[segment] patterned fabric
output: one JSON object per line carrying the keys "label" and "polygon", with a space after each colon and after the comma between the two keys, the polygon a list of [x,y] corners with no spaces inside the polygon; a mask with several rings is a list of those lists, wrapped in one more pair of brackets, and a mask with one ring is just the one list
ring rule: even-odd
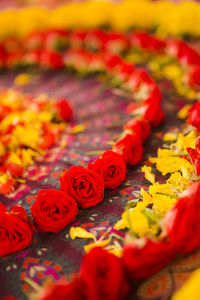
{"label": "patterned fabric", "polygon": [[[0,201],[8,207],[20,202],[30,216],[29,207],[40,189],[59,188],[58,177],[61,171],[75,165],[86,165],[92,158],[86,155],[88,151],[104,150],[110,148],[108,142],[117,137],[122,130],[121,126],[109,129],[107,125],[120,120],[126,120],[128,117],[125,111],[128,103],[127,99],[116,95],[113,91],[95,77],[89,77],[84,79],[62,72],[39,73],[32,82],[21,90],[26,93],[36,94],[45,93],[56,98],[66,97],[74,109],[76,117],[76,123],[83,123],[87,126],[84,132],[71,136],[65,133],[56,146],[49,150],[46,156],[27,171],[25,184],[21,185],[11,200],[0,194]],[[72,241],[69,235],[69,226],[58,234],[38,234],[31,246],[19,253],[0,260],[0,299],[7,295],[16,296],[23,300],[27,299],[25,293],[30,291],[30,287],[25,283],[24,278],[29,277],[40,285],[47,276],[51,276],[56,279],[79,269],[84,252],[83,247],[90,240],[76,239]],[[144,179],[141,169],[142,164],[128,170],[127,179],[117,190],[106,190],[104,201],[95,207],[79,212],[77,220],[70,226],[81,226],[98,236],[102,235],[111,226],[118,220],[127,201],[138,197],[141,187],[147,188],[148,182]],[[190,272],[200,265],[200,251],[185,257],[180,258],[151,278],[133,287],[133,296],[129,299],[167,299],[183,282],[189,276]],[[177,97],[169,82],[163,80],[160,84],[164,97],[164,106],[166,114],[166,123],[161,127],[154,130],[152,136],[145,146],[145,160],[150,155],[155,155],[157,147],[162,144],[161,137],[168,129],[181,125],[176,116],[176,112],[186,101]],[[12,73],[0,74],[0,87],[11,87],[16,74]],[[64,141],[68,145],[64,148],[60,146]]]}

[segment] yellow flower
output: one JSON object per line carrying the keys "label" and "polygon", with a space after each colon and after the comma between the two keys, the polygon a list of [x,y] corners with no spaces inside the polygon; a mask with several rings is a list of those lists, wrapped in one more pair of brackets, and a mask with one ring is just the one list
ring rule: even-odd
{"label": "yellow flower", "polygon": [[193,168],[191,164],[186,159],[182,158],[179,157],[179,154],[171,150],[167,149],[163,149],[159,148],[158,151],[158,157],[154,158],[150,158],[149,160],[151,163],[155,163],[156,165],[157,170],[161,172],[163,174],[161,175],[166,175],[169,173],[173,173],[179,171],[183,172],[183,176],[187,178],[192,174],[193,170]]}
{"label": "yellow flower", "polygon": [[153,207],[154,212],[161,217],[165,216],[165,215],[174,204],[176,203],[177,199],[176,194],[173,188],[174,188],[172,184],[166,183],[168,184],[160,184],[157,182],[149,187],[149,193],[152,197]]}
{"label": "yellow flower", "polygon": [[114,228],[118,230],[126,228],[131,229],[134,233],[140,237],[147,235],[153,235],[157,233],[158,229],[158,228],[157,224],[150,224],[148,217],[144,214],[145,210],[146,204],[140,201],[139,201],[135,207],[128,210],[125,210],[122,215],[120,220],[115,224]]}
{"label": "yellow flower", "polygon": [[186,118],[188,114],[188,110],[190,109],[191,105],[186,105],[181,109],[179,110],[177,116],[179,117],[177,118],[184,119]]}
{"label": "yellow flower", "polygon": [[178,134],[178,138],[177,142],[172,146],[174,146],[178,148],[178,151],[184,151],[185,154],[187,154],[186,148],[191,147],[191,148],[195,148],[195,143],[197,136],[196,132],[193,129],[190,133],[185,136],[181,133]]}
{"label": "yellow flower", "polygon": [[200,269],[197,269],[197,270],[193,272],[189,278],[176,293],[172,296],[172,300],[199,300],[200,290],[200,283],[199,285],[200,279]]}
{"label": "yellow flower", "polygon": [[155,174],[154,174],[150,171],[152,171],[152,168],[148,166],[143,166],[142,168],[142,172],[144,172],[145,176],[145,177],[149,182],[154,183],[155,181]]}
{"label": "yellow flower", "polygon": [[14,84],[19,86],[23,86],[29,84],[31,80],[31,76],[30,75],[25,73],[22,73],[20,74],[15,77]]}
{"label": "yellow flower", "polygon": [[79,227],[71,227],[69,233],[71,238],[74,239],[77,237],[80,238],[91,238],[95,240],[96,240],[95,236],[91,233],[87,231],[83,228]]}
{"label": "yellow flower", "polygon": [[151,203],[152,203],[152,198],[150,194],[149,196],[149,193],[142,188],[140,192],[140,193],[143,198],[143,202],[145,205],[146,206]]}
{"label": "yellow flower", "polygon": [[11,180],[11,177],[6,173],[2,173],[4,174],[0,174],[0,183],[2,184],[6,184],[7,183],[10,178]]}
{"label": "yellow flower", "polygon": [[32,148],[37,148],[37,145],[39,140],[39,136],[38,131],[32,128],[27,128],[19,125],[17,125],[13,132],[13,136],[18,140],[19,144],[31,147]]}
{"label": "yellow flower", "polygon": [[163,141],[168,142],[166,141],[171,142],[176,141],[177,137],[177,134],[175,133],[166,133],[163,138]]}
{"label": "yellow flower", "polygon": [[190,181],[186,178],[182,176],[180,172],[174,172],[176,173],[172,173],[170,177],[168,178],[167,183],[173,184],[175,187],[176,185],[176,187],[178,191],[182,191],[186,189],[187,189],[189,182]]}
{"label": "yellow flower", "polygon": [[20,166],[22,165],[22,162],[18,154],[14,152],[10,152],[12,153],[9,155],[8,161],[12,163],[16,164]]}
{"label": "yellow flower", "polygon": [[104,247],[110,243],[110,238],[107,239],[102,241],[103,240],[99,241],[93,242],[89,244],[84,246],[84,249],[86,253],[90,252],[93,248],[98,247]]}

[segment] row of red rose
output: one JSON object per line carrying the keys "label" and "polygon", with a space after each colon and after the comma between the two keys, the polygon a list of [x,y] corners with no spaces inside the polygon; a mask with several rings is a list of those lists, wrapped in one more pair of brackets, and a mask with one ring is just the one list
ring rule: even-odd
{"label": "row of red rose", "polygon": [[200,85],[200,56],[196,50],[195,50],[184,41],[176,39],[162,40],[145,32],[135,32],[128,34],[98,30],[83,31],[83,30],[69,32],[61,29],[52,29],[46,32],[37,31],[30,34],[22,41],[15,37],[10,37],[5,39],[4,43],[0,45],[0,65],[10,67],[20,64],[39,64],[44,67],[61,68],[65,65],[65,58],[57,51],[66,49],[68,47],[74,51],[82,49],[98,50],[99,52],[118,53],[131,50],[132,46],[148,52],[158,54],[164,54],[169,55],[179,61],[180,64],[187,68],[187,77],[186,84],[195,89]]}
{"label": "row of red rose", "polygon": [[[32,210],[34,221],[40,231],[58,232],[69,224],[75,219],[77,212],[77,202],[80,207],[84,208],[96,205],[103,200],[104,190],[104,186],[110,188],[115,188],[121,184],[125,179],[126,165],[135,165],[140,162],[143,156],[143,148],[142,144],[150,134],[150,125],[159,125],[164,118],[164,114],[161,107],[161,94],[157,85],[149,76],[145,70],[135,70],[132,65],[128,65],[129,72],[129,76],[124,78],[124,83],[130,79],[134,87],[132,91],[137,91],[144,83],[147,88],[147,94],[140,109],[142,113],[141,115],[142,119],[133,119],[125,125],[124,132],[114,146],[113,151],[108,151],[103,154],[102,158],[90,165],[88,169],[81,167],[72,167],[69,171],[65,171],[61,177],[61,190],[65,190],[65,197],[63,192],[55,191],[40,191],[36,201],[33,205]],[[108,55],[106,53],[103,55],[107,72],[112,74],[113,71],[120,70],[127,67],[127,63],[118,55]],[[11,247],[2,247],[0,255],[7,255],[16,251],[15,245]],[[23,249],[23,238],[21,243],[18,241],[17,251]],[[79,177],[72,174],[78,172]],[[83,61],[85,56],[81,56],[81,61]],[[31,242],[30,238],[26,246]],[[11,241],[15,244],[15,240]]]}
{"label": "row of red rose", "polygon": [[[89,184],[87,179],[84,183],[84,179],[86,175],[87,174],[83,174],[83,177],[79,177],[79,178],[75,180],[74,176],[70,184],[68,180],[75,171],[73,168],[73,172],[70,176],[71,170],[64,172],[63,176],[61,176],[61,187],[64,181],[64,185],[68,186],[69,185],[73,187],[72,192],[74,192],[74,188],[76,187],[76,191],[77,201],[79,205],[83,205],[82,202],[85,202],[85,195],[87,200],[88,194],[89,196],[95,191],[91,188],[91,184]],[[5,214],[4,213],[4,218],[5,220],[5,215],[8,219],[8,214],[11,224],[16,221],[20,223],[22,231],[25,234],[26,231],[28,237],[30,238],[32,235],[32,227],[28,221],[28,220],[23,209],[18,207],[14,207],[13,209],[12,207],[9,213],[5,212],[5,208],[4,210]],[[140,249],[136,246],[138,245],[132,245],[131,253],[131,258],[134,262],[131,266],[132,269],[136,268],[135,263],[136,265],[136,261],[134,261],[135,257],[137,257],[137,251],[139,256],[142,252],[154,250],[156,253],[159,252],[158,254],[162,254],[163,252],[163,255],[160,255],[161,261],[162,259],[164,254],[165,262],[166,264],[166,253],[164,249],[168,249],[169,243],[164,243],[162,247],[162,243],[156,243],[152,241],[148,240],[144,248]],[[128,134],[126,134],[124,138],[121,139],[123,142],[120,143],[120,147],[118,149],[122,150],[125,160],[128,162],[130,158],[129,156],[134,156],[132,141],[129,136],[136,137],[136,135]],[[43,213],[45,217],[49,217],[49,216],[55,215],[58,210],[54,205],[51,207],[44,207]],[[38,194],[37,200],[38,199],[33,206],[32,210],[35,215],[35,211],[39,208],[42,208],[39,203],[37,208],[37,201],[42,203],[42,197],[43,199],[48,195],[48,191],[43,191],[40,198]],[[154,272],[163,265],[163,260],[161,264],[156,264],[153,269],[151,264],[149,271]],[[39,218],[38,224],[38,228],[40,228],[40,230],[44,230],[41,228],[46,225],[46,221],[45,224],[41,221],[40,217],[43,216],[38,214]],[[140,264],[139,267],[138,271],[133,273],[130,277],[136,277],[140,278],[140,272],[138,272],[141,268],[142,271],[142,267]],[[17,246],[14,241],[13,249],[16,249],[13,251],[19,251],[20,249],[20,242]],[[27,245],[27,241],[25,237],[24,241],[22,238],[24,244],[23,247]],[[84,201],[82,201],[80,197],[81,193],[84,197]],[[149,276],[149,273],[146,271],[143,276]],[[173,250],[173,255],[169,257],[174,257],[176,252],[174,251]],[[113,174],[112,169],[107,173],[112,174]],[[57,191],[52,192],[54,193],[50,192],[50,194],[56,193],[60,193]],[[109,254],[105,252],[103,255],[107,256]],[[91,296],[87,295],[87,298],[92,299],[96,299],[94,298],[88,298]],[[11,242],[10,242],[6,244],[10,246],[11,246]],[[101,195],[101,191],[99,189],[99,195]],[[92,204],[89,200],[88,205]],[[90,255],[89,257],[92,257],[92,251]],[[99,182],[103,181],[99,178]],[[4,223],[8,225],[8,221]],[[69,287],[66,286],[66,287],[69,291]],[[133,256],[133,252],[136,251],[136,254],[135,252]],[[87,173],[89,177],[88,171],[87,169]],[[91,172],[94,174],[91,170],[90,173],[91,176]],[[37,222],[35,219],[35,223],[37,224]],[[86,169],[85,168],[83,173],[84,173]],[[54,229],[54,231],[56,227],[55,225]],[[112,299],[117,299],[116,297]],[[138,122],[134,121],[134,122],[138,123],[139,121]],[[83,167],[79,167],[77,168],[81,168]],[[66,212],[67,208],[65,208]],[[15,226],[12,228],[16,228]],[[153,263],[155,264],[155,260]],[[90,291],[91,293],[91,289],[89,289]],[[79,174],[77,175],[80,175],[80,171]],[[63,180],[66,179],[67,177],[67,180]],[[98,250],[95,251],[98,252]],[[131,161],[132,163],[132,158]],[[73,167],[76,168],[78,167]],[[28,229],[29,226],[29,231]],[[45,228],[44,231],[46,230]],[[171,248],[171,243],[170,246]],[[97,268],[96,271],[98,270]]]}
{"label": "row of red rose", "polygon": [[[92,300],[124,299],[130,288],[131,280],[138,279],[143,279],[150,276],[162,268],[176,258],[180,254],[186,254],[200,247],[200,239],[199,235],[200,227],[200,199],[199,195],[200,191],[200,181],[192,184],[185,193],[184,197],[180,198],[173,208],[168,212],[164,219],[163,234],[162,240],[158,241],[145,238],[136,241],[131,244],[124,246],[121,258],[115,256],[102,248],[96,247],[84,256],[79,274],[75,276],[71,282],[67,282],[62,280],[49,284],[36,293],[35,299],[40,300],[53,300],[56,298],[60,300],[70,299],[75,300],[85,299]],[[4,218],[7,225],[13,229],[13,226],[24,230],[28,236],[27,227],[28,221],[22,208],[16,207],[9,212],[10,216],[10,220]],[[15,219],[17,221],[9,223]]]}

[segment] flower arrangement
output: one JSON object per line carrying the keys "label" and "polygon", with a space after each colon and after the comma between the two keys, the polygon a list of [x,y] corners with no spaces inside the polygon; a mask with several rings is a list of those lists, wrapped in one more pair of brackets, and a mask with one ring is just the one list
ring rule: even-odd
{"label": "flower arrangement", "polygon": [[[186,43],[178,40],[171,41],[164,41],[148,34],[139,32],[129,35],[112,33],[100,30],[76,32],[70,32],[51,31],[44,37],[43,33],[32,35],[26,38],[28,50],[23,49],[18,40],[14,40],[14,45],[18,47],[18,51],[9,51],[10,39],[6,41],[5,46],[2,50],[2,65],[9,67],[22,64],[35,64],[45,68],[51,68],[60,69],[66,67],[72,67],[77,71],[82,73],[102,71],[117,81],[117,85],[122,88],[124,93],[137,99],[126,108],[132,117],[124,126],[124,132],[113,145],[112,150],[106,151],[97,159],[86,167],[76,166],[62,172],[60,176],[60,190],[41,190],[31,208],[31,212],[35,226],[39,232],[50,232],[57,233],[68,225],[76,218],[79,207],[84,209],[96,205],[103,200],[105,188],[115,189],[125,180],[126,168],[137,164],[143,159],[143,144],[149,136],[152,126],[158,126],[164,121],[164,114],[161,104],[162,97],[159,87],[143,68],[137,68],[132,64],[127,62],[120,54],[134,47],[147,52],[162,56],[167,55],[177,60],[187,76],[186,84],[197,93],[199,83],[198,79],[199,57],[198,53]],[[187,115],[188,133],[178,135],[170,133],[164,139],[169,142],[168,137],[173,143],[166,149],[158,149],[158,157],[149,159],[150,166],[143,166],[146,179],[152,183],[148,191],[142,189],[139,199],[129,202],[121,218],[115,225],[115,230],[128,229],[123,245],[119,243],[112,244],[111,238],[95,241],[85,247],[86,252],[79,274],[73,278],[71,282],[61,281],[54,283],[49,283],[43,288],[36,286],[34,282],[30,282],[38,293],[34,296],[37,300],[70,298],[75,299],[123,299],[128,292],[131,280],[139,280],[149,277],[174,259],[180,254],[188,253],[200,247],[200,242],[198,234],[199,230],[199,142],[199,101],[189,107],[182,109],[182,117]],[[3,246],[1,257],[24,249],[31,243],[33,236],[33,226],[22,207],[16,205],[7,212],[5,207],[1,205],[2,235]],[[70,121],[72,112],[65,100],[60,100],[57,105],[53,105],[59,120]],[[155,175],[151,172],[154,165],[162,175],[170,175],[165,184],[155,183]],[[82,237],[91,237],[91,233],[72,227],[70,231],[71,238]],[[20,243],[16,237],[11,239],[10,230],[12,230],[12,237],[20,236]],[[20,231],[15,230],[18,222],[20,226]],[[13,224],[11,229],[6,224]],[[58,44],[62,51],[58,51]],[[11,175],[16,176],[6,169]],[[34,148],[30,143],[29,147]],[[49,35],[54,38],[49,39]],[[41,137],[46,137],[46,133]]]}

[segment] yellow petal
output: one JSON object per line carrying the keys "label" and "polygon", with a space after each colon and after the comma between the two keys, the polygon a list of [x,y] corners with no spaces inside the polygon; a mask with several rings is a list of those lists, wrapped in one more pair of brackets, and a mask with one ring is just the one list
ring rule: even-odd
{"label": "yellow petal", "polygon": [[143,166],[142,168],[142,172],[144,172],[144,175],[147,180],[152,183],[156,182],[155,181],[155,174],[154,174],[151,172],[152,168],[148,166]]}
{"label": "yellow petal", "polygon": [[29,74],[23,73],[18,75],[17,75],[14,81],[14,84],[19,86],[23,86],[29,84],[31,80],[31,76]]}
{"label": "yellow petal", "polygon": [[71,238],[74,239],[77,237],[80,238],[91,238],[95,240],[96,239],[94,235],[91,233],[80,227],[71,227],[69,233]]}
{"label": "yellow petal", "polygon": [[193,272],[189,278],[177,292],[172,296],[172,300],[191,300],[189,299],[195,300],[199,300],[200,290],[200,283],[199,285],[200,279],[200,269],[197,269],[197,270]]}
{"label": "yellow petal", "polygon": [[181,108],[177,114],[177,117],[181,119],[185,119],[186,118],[188,114],[188,110],[190,109],[191,105],[187,104],[189,105],[185,105],[182,109]]}
{"label": "yellow petal", "polygon": [[110,241],[110,239],[108,239],[106,240],[94,242],[84,246],[84,249],[86,253],[90,252],[93,248],[98,247],[105,247]]}

